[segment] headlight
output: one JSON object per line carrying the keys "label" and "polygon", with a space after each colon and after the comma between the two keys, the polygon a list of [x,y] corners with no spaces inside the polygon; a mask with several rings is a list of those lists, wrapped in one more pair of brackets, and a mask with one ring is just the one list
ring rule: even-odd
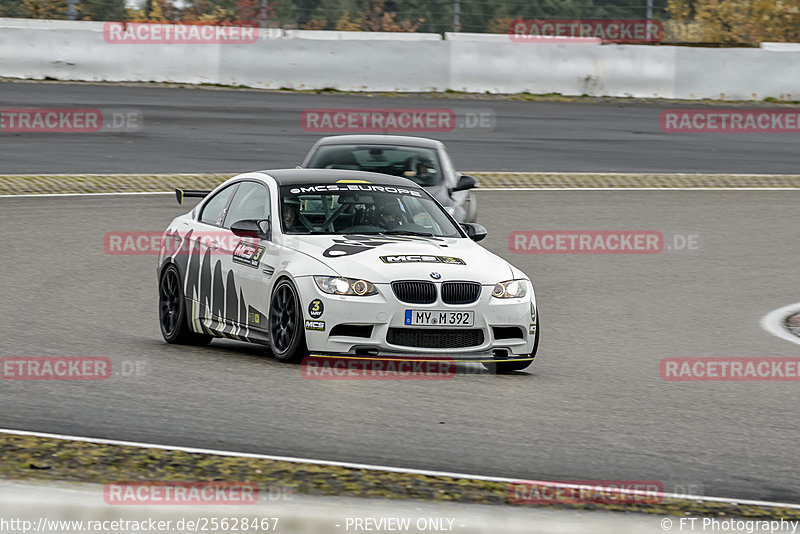
{"label": "headlight", "polygon": [[318,276],[314,276],[315,283],[321,291],[329,294],[342,295],[367,296],[377,294],[377,288],[371,283],[364,280],[340,277]]}
{"label": "headlight", "polygon": [[509,281],[501,282],[496,284],[492,292],[492,296],[498,298],[517,298],[524,297],[527,293],[527,286],[524,280],[511,280]]}

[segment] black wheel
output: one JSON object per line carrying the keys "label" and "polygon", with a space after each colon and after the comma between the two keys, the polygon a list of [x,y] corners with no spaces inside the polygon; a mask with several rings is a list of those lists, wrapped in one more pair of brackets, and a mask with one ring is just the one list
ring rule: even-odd
{"label": "black wheel", "polygon": [[297,292],[291,281],[285,279],[278,282],[274,289],[270,305],[269,318],[269,338],[271,351],[278,360],[285,362],[298,362],[307,355],[304,331],[302,327],[302,312]]}
{"label": "black wheel", "polygon": [[516,371],[524,370],[532,364],[535,358],[538,349],[540,334],[540,324],[537,308],[536,313],[536,323],[537,327],[532,351],[529,356],[532,360],[518,361],[514,361],[491,363],[483,363],[483,366],[489,371],[496,374],[504,374]]}
{"label": "black wheel", "polygon": [[173,265],[169,265],[163,270],[159,286],[159,316],[162,335],[168,343],[179,344],[207,345],[214,337],[204,334],[198,334],[191,331],[188,324],[185,302],[179,270]]}

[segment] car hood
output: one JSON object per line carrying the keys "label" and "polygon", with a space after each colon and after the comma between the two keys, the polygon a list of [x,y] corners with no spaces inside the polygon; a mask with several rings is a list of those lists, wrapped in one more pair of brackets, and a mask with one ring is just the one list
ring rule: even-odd
{"label": "car hood", "polygon": [[[340,235],[336,236],[311,235],[307,236],[286,236],[285,245],[320,260],[342,276],[353,278],[362,278],[377,284],[406,279],[433,280],[437,281],[460,280],[476,281],[488,285],[513,278],[512,268],[506,261],[468,239],[460,238],[431,238],[410,236]],[[430,273],[438,273],[442,277],[434,278]]]}

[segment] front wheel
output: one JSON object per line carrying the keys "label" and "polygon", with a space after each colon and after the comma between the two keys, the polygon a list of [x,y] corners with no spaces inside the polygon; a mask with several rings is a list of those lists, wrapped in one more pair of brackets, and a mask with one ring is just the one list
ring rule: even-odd
{"label": "front wheel", "polygon": [[538,350],[540,331],[540,324],[537,308],[536,313],[536,332],[532,351],[529,356],[530,360],[516,361],[503,361],[483,363],[483,366],[489,371],[496,374],[506,374],[511,372],[524,370],[532,364]]}
{"label": "front wheel", "polygon": [[273,291],[269,314],[269,338],[271,351],[279,361],[290,363],[298,362],[307,355],[305,337],[302,325],[302,313],[298,293],[291,281],[287,279],[283,279],[278,283]]}
{"label": "front wheel", "polygon": [[159,285],[159,319],[162,335],[167,342],[173,344],[206,345],[212,340],[213,336],[191,332],[188,324],[185,301],[180,274],[176,266],[171,264],[163,270]]}

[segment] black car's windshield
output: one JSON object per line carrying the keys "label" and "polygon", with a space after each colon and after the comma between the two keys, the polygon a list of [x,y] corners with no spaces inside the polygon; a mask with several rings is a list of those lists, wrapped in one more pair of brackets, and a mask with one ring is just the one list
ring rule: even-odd
{"label": "black car's windshield", "polygon": [[436,152],[432,149],[411,146],[373,145],[321,145],[313,155],[305,167],[309,168],[356,170],[375,172],[397,176],[405,177],[424,187],[438,186],[442,181],[442,173]]}
{"label": "black car's windshield", "polygon": [[446,237],[463,237],[463,235],[438,204],[419,188],[342,181],[335,184],[308,184],[281,186],[281,221],[283,233],[290,234],[380,234]]}

